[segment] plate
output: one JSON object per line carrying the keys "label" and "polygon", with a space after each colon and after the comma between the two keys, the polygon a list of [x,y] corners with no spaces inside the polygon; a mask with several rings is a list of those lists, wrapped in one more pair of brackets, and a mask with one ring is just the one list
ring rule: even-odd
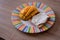
{"label": "plate", "polygon": [[[28,2],[30,3],[25,3],[21,5],[20,5],[14,10],[13,11],[11,17],[12,23],[15,27],[16,28],[21,31],[27,33],[38,33],[43,32],[47,30],[52,27],[52,26],[55,22],[55,14],[51,8],[45,4],[40,2]],[[20,11],[27,6],[30,6],[33,5],[37,7],[39,11],[44,13],[50,17],[49,21],[48,19],[47,21],[41,28],[35,27],[36,26],[31,23],[32,22],[21,20],[18,15],[19,15]]]}

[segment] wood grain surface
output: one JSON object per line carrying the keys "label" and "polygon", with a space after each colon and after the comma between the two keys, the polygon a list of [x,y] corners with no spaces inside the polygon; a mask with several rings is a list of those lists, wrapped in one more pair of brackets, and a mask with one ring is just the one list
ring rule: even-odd
{"label": "wood grain surface", "polygon": [[[6,40],[60,40],[60,0],[0,0],[0,37],[4,38]],[[32,2],[34,1],[40,2],[44,2],[44,3],[49,5],[54,11],[56,15],[56,21],[52,28],[51,28],[47,31],[42,33],[34,34],[28,34],[21,32],[17,30],[16,29],[12,24],[11,21],[11,14],[12,10],[13,10],[19,5],[23,3]]]}

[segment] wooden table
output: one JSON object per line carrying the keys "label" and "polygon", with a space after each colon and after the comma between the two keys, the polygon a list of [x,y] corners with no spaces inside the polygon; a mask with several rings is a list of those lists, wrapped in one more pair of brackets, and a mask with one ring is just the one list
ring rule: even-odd
{"label": "wooden table", "polygon": [[[0,37],[1,37],[7,40],[60,40],[60,0],[0,0]],[[54,26],[53,24],[53,27],[47,31],[42,33],[36,34],[27,34],[20,32],[17,30],[15,28],[12,24],[11,21],[11,14],[12,10],[13,10],[19,5],[23,3],[32,2],[34,2],[32,1],[43,2],[49,5],[54,11],[56,15],[56,21]]]}

